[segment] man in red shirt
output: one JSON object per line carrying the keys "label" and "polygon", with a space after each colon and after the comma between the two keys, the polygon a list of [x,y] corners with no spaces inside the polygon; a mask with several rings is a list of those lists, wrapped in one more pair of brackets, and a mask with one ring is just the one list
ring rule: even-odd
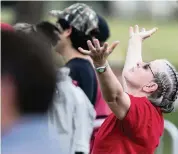
{"label": "man in red shirt", "polygon": [[164,121],[162,113],[170,113],[174,108],[174,101],[176,100],[178,93],[178,76],[174,67],[166,60],[157,60],[147,63],[142,62],[141,49],[142,41],[153,34],[157,29],[156,27],[146,32],[144,28],[140,33],[139,28],[136,24],[134,31],[130,26],[130,36],[128,48],[125,65],[123,71],[123,84],[120,83],[112,71],[107,62],[107,58],[119,42],[114,42],[109,48],[107,42],[101,48],[97,39],[93,40],[93,45],[91,41],[87,41],[90,51],[83,50],[81,47],[79,50],[84,53],[90,55],[94,62],[99,80],[100,82],[103,95],[106,101],[113,113],[105,121],[100,128],[97,134],[94,142],[94,146],[92,150],[92,154],[153,154],[156,148],[159,144],[160,137],[163,133],[164,129]]}

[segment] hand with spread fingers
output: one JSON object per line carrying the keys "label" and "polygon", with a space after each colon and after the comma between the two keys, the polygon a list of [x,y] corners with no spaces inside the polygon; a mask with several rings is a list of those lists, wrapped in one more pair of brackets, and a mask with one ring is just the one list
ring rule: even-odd
{"label": "hand with spread fingers", "polygon": [[155,28],[157,27],[151,29],[151,30],[146,31],[146,29],[144,28],[141,29],[141,31],[139,31],[139,26],[137,25],[136,24],[134,28],[132,27],[129,28],[129,36],[132,40],[132,38],[137,38],[142,40],[146,40],[144,39],[148,38],[155,33],[158,29],[159,28]]}
{"label": "hand with spread fingers", "polygon": [[87,42],[89,50],[90,51],[86,50],[85,50],[80,47],[78,49],[80,52],[86,55],[90,55],[90,56],[92,59],[94,63],[95,67],[99,67],[103,66],[107,63],[107,59],[110,54],[112,53],[115,48],[119,43],[119,41],[116,41],[114,42],[109,46],[107,42],[106,41],[102,47],[101,47],[99,42],[98,39],[93,39],[93,45],[92,43],[89,39]]}

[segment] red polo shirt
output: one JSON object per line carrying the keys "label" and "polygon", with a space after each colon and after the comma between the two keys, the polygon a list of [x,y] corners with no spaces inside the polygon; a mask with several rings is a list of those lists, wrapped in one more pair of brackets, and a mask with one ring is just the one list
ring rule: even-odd
{"label": "red polo shirt", "polygon": [[134,97],[130,95],[131,105],[129,110],[125,118],[122,120],[117,119],[115,115],[111,114],[105,121],[100,128],[97,134],[94,142],[94,146],[92,152],[92,154],[153,154],[155,150],[159,143],[160,136],[163,134],[164,128],[164,120],[161,112],[159,108],[152,105],[150,101],[145,97]]}

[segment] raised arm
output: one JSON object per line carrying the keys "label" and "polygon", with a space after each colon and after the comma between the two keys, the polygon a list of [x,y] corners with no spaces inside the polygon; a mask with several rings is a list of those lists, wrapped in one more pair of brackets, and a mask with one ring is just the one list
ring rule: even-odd
{"label": "raised arm", "polygon": [[[129,36],[130,38],[128,42],[128,46],[125,62],[123,72],[128,70],[135,66],[137,63],[142,61],[142,54],[141,50],[142,46],[142,41],[140,37],[134,37],[134,34],[133,27],[130,27],[129,30]],[[135,27],[135,33],[139,33],[139,29],[137,25]]]}
{"label": "raised arm", "polygon": [[130,106],[130,101],[129,97],[123,90],[122,86],[117,78],[112,71],[107,61],[107,58],[109,55],[118,44],[120,42],[114,42],[109,48],[107,43],[105,43],[103,47],[100,47],[99,41],[97,39],[93,39],[94,47],[91,41],[88,41],[88,46],[90,50],[90,51],[83,50],[82,48],[79,48],[80,52],[84,53],[85,54],[89,54],[93,60],[95,66],[97,70],[99,70],[97,68],[102,67],[106,69],[102,73],[99,71],[96,71],[100,82],[102,92],[105,99],[107,103],[112,111],[118,118],[119,119],[123,119],[125,116]]}
{"label": "raised arm", "polygon": [[125,63],[123,71],[127,71],[136,65],[137,65],[138,62],[142,62],[142,41],[149,37],[154,33],[156,32],[157,28],[154,28],[148,31],[145,30],[145,28],[142,28],[142,29],[140,32],[139,29],[138,25],[135,25],[134,30],[133,27],[130,27],[129,30],[129,36],[128,49],[127,51]]}
{"label": "raised arm", "polygon": [[124,76],[125,71],[126,72],[133,67],[137,65],[137,63],[139,63],[143,61],[142,58],[142,41],[149,37],[154,33],[156,32],[157,28],[154,28],[148,31],[145,30],[145,28],[141,28],[143,29],[140,31],[138,25],[135,25],[134,29],[133,27],[130,27],[129,30],[129,38],[130,36],[128,43],[128,47],[125,62],[122,74],[122,76],[124,91],[127,91],[127,88]]}
{"label": "raised arm", "polygon": [[[100,82],[102,92],[105,99],[110,108],[117,118],[121,120],[125,117],[129,109],[131,104],[129,95],[126,93],[121,84],[117,78],[112,71],[107,61],[108,56],[110,55],[116,46],[117,46],[118,42],[114,42],[109,48],[107,43],[104,43],[103,47],[100,47],[99,41],[97,39],[93,39],[93,45],[91,41],[87,42],[90,51],[84,50],[81,48],[78,50],[84,54],[86,54],[90,55],[93,60],[94,64],[96,68],[98,77]],[[134,43],[137,43],[138,51],[139,49],[141,54],[141,46],[142,40],[146,38],[151,35],[153,30],[149,33],[145,31],[140,33],[134,33],[131,28],[130,30],[131,38],[134,42],[129,42],[132,47],[133,47]],[[127,56],[128,58],[127,57],[128,61],[131,57],[132,56]],[[129,49],[129,54],[132,50]],[[131,64],[127,65],[128,66]]]}

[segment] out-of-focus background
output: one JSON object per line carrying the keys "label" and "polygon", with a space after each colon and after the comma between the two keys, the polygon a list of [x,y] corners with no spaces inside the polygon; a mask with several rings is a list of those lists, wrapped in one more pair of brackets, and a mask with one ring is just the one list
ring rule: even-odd
{"label": "out-of-focus background", "polygon": [[[174,1],[92,1],[90,2],[86,1],[82,2],[91,6],[96,12],[105,17],[110,27],[111,32],[111,36],[109,42],[120,40],[120,44],[110,57],[110,62],[113,68],[118,77],[122,69],[124,63],[127,46],[128,38],[128,30],[129,26],[137,24],[141,27],[145,27],[147,29],[154,27],[158,27],[159,29],[157,33],[149,39],[143,43],[143,57],[145,61],[150,61],[159,58],[166,58],[175,65],[178,70],[178,6],[178,2]],[[1,1],[1,22],[6,22],[12,24],[19,22],[36,23],[42,20],[49,20],[53,22],[56,21],[48,16],[48,12],[53,9],[62,9],[78,1],[12,1]],[[165,132],[164,141],[164,154],[171,154],[171,141],[167,132]],[[176,111],[168,115],[165,115],[165,119],[167,119],[173,123],[178,127],[178,104]]]}

